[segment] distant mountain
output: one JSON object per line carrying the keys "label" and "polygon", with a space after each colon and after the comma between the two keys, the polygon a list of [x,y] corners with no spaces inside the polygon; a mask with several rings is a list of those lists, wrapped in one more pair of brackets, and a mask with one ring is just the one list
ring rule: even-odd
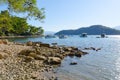
{"label": "distant mountain", "polygon": [[56,33],[54,34],[57,35],[63,35],[61,34],[68,35],[78,35],[83,33],[87,33],[89,35],[99,35],[103,33],[106,33],[108,35],[119,35],[120,34],[120,30],[118,30],[108,27],[100,25],[93,25],[89,27],[84,27],[74,30],[63,30]]}
{"label": "distant mountain", "polygon": [[116,27],[113,28],[119,30],[120,30],[120,26],[116,26]]}

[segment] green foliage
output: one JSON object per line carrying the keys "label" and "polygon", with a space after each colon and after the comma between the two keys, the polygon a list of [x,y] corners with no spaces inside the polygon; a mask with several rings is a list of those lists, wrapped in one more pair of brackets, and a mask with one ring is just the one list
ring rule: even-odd
{"label": "green foliage", "polygon": [[44,30],[43,31],[42,27],[36,27],[29,25],[29,33],[32,35],[38,35],[43,34]]}
{"label": "green foliage", "polygon": [[28,23],[27,23],[25,18],[16,17],[14,16],[10,16],[9,12],[6,10],[5,11],[1,11],[0,16],[0,35],[7,35],[5,36],[14,35],[42,35],[44,31],[42,28],[43,27],[37,27],[28,25]]}
{"label": "green foliage", "polygon": [[0,35],[8,35],[8,33],[11,29],[12,31],[12,26],[10,17],[8,11],[2,11],[0,15]]}
{"label": "green foliage", "polygon": [[44,12],[44,8],[39,9],[37,6],[36,2],[37,4],[37,1],[35,0],[0,0],[0,3],[3,4],[7,4],[8,6],[8,10],[13,12],[20,13],[26,13],[27,14],[27,18],[31,18],[32,17],[33,18],[41,21],[42,20],[45,18]]}

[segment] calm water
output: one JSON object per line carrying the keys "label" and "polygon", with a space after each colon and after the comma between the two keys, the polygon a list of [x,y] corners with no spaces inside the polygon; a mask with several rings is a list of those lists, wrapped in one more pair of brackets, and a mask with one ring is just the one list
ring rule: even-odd
{"label": "calm water", "polygon": [[[47,43],[51,43],[56,42],[60,45],[74,46],[79,48],[80,49],[84,49],[82,48],[88,47],[103,48],[100,51],[96,52],[97,51],[88,50],[89,54],[84,56],[80,58],[75,58],[77,57],[71,58],[67,57],[64,59],[60,68],[58,68],[58,73],[57,73],[59,76],[59,80],[92,80],[120,80],[120,36],[109,36],[109,38],[96,38],[96,36],[89,36],[86,38],[81,38],[78,36],[71,36],[66,39],[60,39],[56,38],[52,39],[36,38],[31,38],[17,39],[13,41],[17,41],[19,42],[34,41],[39,41]],[[69,65],[69,64],[73,59],[77,61],[79,63],[76,65]]]}

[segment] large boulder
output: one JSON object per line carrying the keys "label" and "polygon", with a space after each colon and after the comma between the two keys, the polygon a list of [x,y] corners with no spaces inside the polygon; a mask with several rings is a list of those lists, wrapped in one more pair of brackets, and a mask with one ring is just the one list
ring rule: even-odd
{"label": "large boulder", "polygon": [[25,44],[28,46],[32,46],[33,44],[33,42],[31,41],[29,41]]}
{"label": "large boulder", "polygon": [[8,44],[10,42],[6,39],[1,39],[0,42],[0,44]]}
{"label": "large boulder", "polygon": [[27,56],[31,53],[32,53],[36,52],[34,50],[24,49],[26,50],[22,50],[19,54],[19,55],[23,55]]}
{"label": "large boulder", "polygon": [[8,57],[8,54],[4,52],[0,52],[0,59],[4,59]]}
{"label": "large boulder", "polygon": [[76,57],[81,57],[83,53],[82,52],[78,52],[76,53],[75,54]]}
{"label": "large boulder", "polygon": [[44,43],[42,43],[41,42],[40,47],[50,47],[50,44]]}
{"label": "large boulder", "polygon": [[62,61],[60,58],[56,57],[49,57],[48,59],[48,63],[52,64],[53,65],[61,64],[61,60]]}
{"label": "large boulder", "polygon": [[35,58],[37,60],[46,60],[48,59],[44,56],[37,55]]}
{"label": "large boulder", "polygon": [[64,50],[67,51],[71,51],[74,50],[70,47],[65,47]]}

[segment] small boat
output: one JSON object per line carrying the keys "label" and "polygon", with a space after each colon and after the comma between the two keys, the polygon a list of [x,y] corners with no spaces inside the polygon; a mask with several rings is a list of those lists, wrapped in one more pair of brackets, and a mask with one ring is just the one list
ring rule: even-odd
{"label": "small boat", "polygon": [[87,37],[87,33],[83,33],[79,36],[82,37]]}
{"label": "small boat", "polygon": [[71,62],[70,65],[77,65],[77,62]]}
{"label": "small boat", "polygon": [[45,38],[56,38],[56,36],[52,35],[46,35]]}
{"label": "small boat", "polygon": [[106,36],[105,32],[104,34],[103,32],[101,35],[101,38],[105,38]]}
{"label": "small boat", "polygon": [[68,37],[65,35],[59,35],[59,37],[58,35],[59,39],[64,39]]}

